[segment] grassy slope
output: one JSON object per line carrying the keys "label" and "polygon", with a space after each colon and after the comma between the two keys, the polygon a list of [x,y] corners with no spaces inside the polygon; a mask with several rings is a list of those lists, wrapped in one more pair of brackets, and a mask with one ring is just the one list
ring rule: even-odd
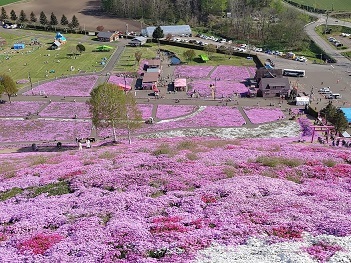
{"label": "grassy slope", "polygon": [[333,8],[334,11],[351,11],[351,1],[347,0],[332,0],[334,1],[326,0],[294,0],[294,2],[301,4],[307,5],[313,7],[321,9],[325,9],[330,10]]}
{"label": "grassy slope", "polygon": [[0,0],[0,6],[2,6],[13,3],[21,1],[19,0]]}
{"label": "grassy slope", "polygon": [[[68,55],[76,52],[76,45],[81,41],[82,35],[68,34],[64,34],[67,39],[67,43],[59,50],[52,51],[47,49],[53,41],[55,35],[53,32],[27,31],[19,31],[24,33],[18,34],[4,33],[0,35],[7,41],[6,46],[2,48],[0,56],[0,71],[9,73],[15,80],[27,78],[30,71],[33,82],[45,79],[47,74],[49,78],[55,78],[56,76],[76,74],[78,69],[88,72],[98,71],[102,69],[100,63],[102,58],[111,56],[112,52],[93,52],[101,43],[97,42],[96,43],[87,42],[82,44],[86,47],[86,51],[74,59]],[[17,42],[22,42],[26,43],[26,48],[18,52],[10,48]],[[30,47],[31,39],[36,38],[43,45],[40,47],[35,45]],[[75,67],[75,71],[70,71],[71,66]],[[55,73],[46,73],[51,70],[55,70]]]}

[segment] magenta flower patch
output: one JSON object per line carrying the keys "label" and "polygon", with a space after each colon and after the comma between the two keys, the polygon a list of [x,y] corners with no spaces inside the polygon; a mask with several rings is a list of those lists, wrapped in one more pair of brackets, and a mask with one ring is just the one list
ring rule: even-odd
{"label": "magenta flower patch", "polygon": [[89,105],[85,103],[81,102],[52,102],[40,112],[40,116],[45,117],[51,117],[72,118],[76,116],[78,117],[76,118],[88,118],[92,117],[89,111]]}
{"label": "magenta flower patch", "polygon": [[174,77],[177,78],[181,77],[184,78],[193,78],[197,79],[204,78],[208,77],[209,74],[214,67],[212,66],[176,66],[174,72]]}
{"label": "magenta flower patch", "polygon": [[238,82],[220,80],[222,81],[206,80],[196,80],[194,81],[189,83],[190,88],[189,94],[190,94],[195,91],[202,97],[208,97],[212,96],[212,90],[209,85],[211,85],[215,86],[215,96],[218,98],[223,97],[221,96],[227,97],[231,96],[235,94],[245,94],[248,92],[248,88],[243,84]]}
{"label": "magenta flower patch", "polygon": [[211,78],[213,79],[224,80],[230,80],[243,81],[250,77],[250,76],[249,72],[246,67],[231,66],[227,66],[222,65],[218,66],[217,66],[211,74]]}
{"label": "magenta flower patch", "polygon": [[244,107],[243,109],[247,116],[253,124],[258,124],[275,121],[280,119],[284,119],[285,117],[284,113],[279,109],[275,108],[271,108],[249,107]]}
{"label": "magenta flower patch", "polygon": [[40,108],[46,104],[45,102],[41,102],[21,101],[15,101],[10,103],[8,102],[4,104],[0,104],[0,117],[22,117],[26,116],[30,113],[31,114],[36,114],[39,110]]}
{"label": "magenta flower patch", "polygon": [[157,112],[156,117],[159,119],[168,119],[175,118],[186,115],[191,113],[195,110],[196,106],[188,105],[158,105],[157,108]]}
{"label": "magenta flower patch", "polygon": [[28,91],[22,94],[25,95],[32,95],[34,92],[34,95],[40,95],[40,94],[44,95],[65,96],[89,96],[91,91],[93,88],[98,78],[98,75],[88,75],[82,76],[71,77],[50,81],[46,83],[40,85],[31,90]]}

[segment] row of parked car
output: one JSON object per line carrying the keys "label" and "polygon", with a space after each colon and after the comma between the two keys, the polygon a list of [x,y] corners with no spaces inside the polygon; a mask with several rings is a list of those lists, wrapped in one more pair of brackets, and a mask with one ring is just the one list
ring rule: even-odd
{"label": "row of parked car", "polygon": [[337,93],[333,93],[330,89],[330,87],[324,87],[320,89],[319,88],[318,92],[323,95],[324,95],[326,99],[340,99],[342,97],[341,94]]}
{"label": "row of parked car", "polygon": [[333,43],[334,46],[339,47],[343,46],[343,44],[338,41],[338,40],[333,37],[329,37],[328,40],[329,42]]}

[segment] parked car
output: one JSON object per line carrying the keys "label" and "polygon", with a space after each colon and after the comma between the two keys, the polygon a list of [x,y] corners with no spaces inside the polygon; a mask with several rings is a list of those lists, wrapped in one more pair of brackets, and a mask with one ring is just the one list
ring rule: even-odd
{"label": "parked car", "polygon": [[323,87],[319,89],[318,92],[322,93],[323,92],[329,92],[330,91],[330,87]]}

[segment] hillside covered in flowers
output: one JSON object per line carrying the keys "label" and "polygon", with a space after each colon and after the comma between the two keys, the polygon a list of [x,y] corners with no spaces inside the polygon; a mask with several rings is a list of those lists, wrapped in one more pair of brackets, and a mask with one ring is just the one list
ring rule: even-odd
{"label": "hillside covered in flowers", "polygon": [[123,144],[95,147],[81,151],[68,151],[45,153],[2,154],[0,160],[0,262],[240,262],[351,262],[351,166],[350,151],[346,148],[295,142],[291,139],[246,139],[226,140],[202,137],[189,139],[185,138],[136,140],[132,145]]}

